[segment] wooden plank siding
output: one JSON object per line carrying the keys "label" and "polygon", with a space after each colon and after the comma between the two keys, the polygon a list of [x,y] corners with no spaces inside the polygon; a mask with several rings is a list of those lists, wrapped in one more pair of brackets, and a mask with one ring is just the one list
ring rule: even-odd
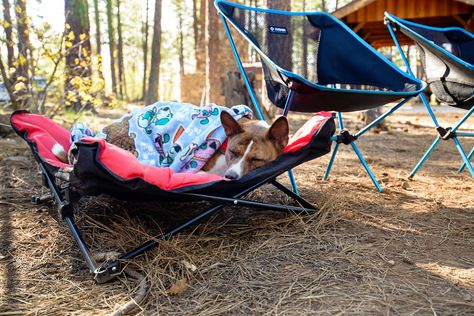
{"label": "wooden plank siding", "polygon": [[347,23],[357,23],[383,21],[384,11],[387,11],[401,18],[410,19],[449,16],[466,14],[470,14],[473,10],[473,6],[454,0],[377,0],[362,8],[346,16],[344,19]]}
{"label": "wooden plank siding", "polygon": [[[401,18],[410,20],[418,23],[440,27],[455,26],[463,27],[472,32],[474,31],[474,6],[471,1],[449,0],[357,0],[352,3],[332,13],[339,18],[358,33],[361,37],[375,47],[393,46],[393,42],[383,22],[385,10]],[[402,45],[407,44],[411,44],[410,40],[404,36],[400,36],[400,41]]]}

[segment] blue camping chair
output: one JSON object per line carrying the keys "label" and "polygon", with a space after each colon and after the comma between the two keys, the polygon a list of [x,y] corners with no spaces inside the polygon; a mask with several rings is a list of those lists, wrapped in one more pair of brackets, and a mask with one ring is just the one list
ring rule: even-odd
{"label": "blue camping chair", "polygon": [[[400,70],[335,17],[323,12],[290,12],[250,7],[221,0],[216,0],[215,5],[221,17],[237,63],[252,100],[260,116],[259,104],[246,75],[230,30],[228,23],[245,39],[258,54],[262,62],[268,97],[272,103],[283,109],[283,115],[288,115],[289,110],[301,112],[336,111],[339,125],[339,133],[332,138],[336,144],[325,173],[324,180],[328,177],[340,144],[351,146],[379,192],[383,191],[355,143],[365,133],[426,88],[425,83]],[[354,134],[344,128],[342,113],[372,109],[392,102],[399,102],[374,121]]]}
{"label": "blue camping chair", "polygon": [[430,106],[428,101],[424,95],[420,94],[421,99],[425,106],[439,134],[432,144],[410,174],[411,179],[426,161],[442,140],[453,140],[463,160],[463,164],[457,171],[461,172],[466,166],[474,178],[474,169],[469,159],[474,155],[474,148],[467,155],[457,137],[474,137],[474,133],[458,131],[474,112],[474,35],[461,28],[455,27],[441,28],[426,26],[401,19],[388,13],[384,13],[386,24],[410,75],[413,75],[412,71],[394,31],[399,31],[415,42],[417,49],[421,56],[422,64],[432,91],[439,100],[447,105],[467,110],[466,114],[452,127],[445,128],[440,125]]}

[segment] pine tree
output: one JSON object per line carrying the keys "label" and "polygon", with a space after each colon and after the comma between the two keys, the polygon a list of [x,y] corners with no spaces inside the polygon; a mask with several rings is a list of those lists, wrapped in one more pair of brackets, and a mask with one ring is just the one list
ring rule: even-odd
{"label": "pine tree", "polygon": [[16,81],[16,86],[15,91],[21,85],[25,87],[16,91],[17,96],[17,100],[22,108],[28,108],[31,104],[31,96],[29,93],[31,89],[31,79],[29,73],[29,64],[31,57],[31,46],[29,38],[29,21],[26,9],[26,0],[15,0],[15,10],[17,23],[18,51],[17,66],[14,81]]}
{"label": "pine tree", "polygon": [[142,100],[144,101],[146,97],[147,81],[147,77],[148,71],[147,73],[148,59],[148,50],[149,22],[149,0],[146,0],[145,18],[145,22],[143,28],[143,39],[144,37],[143,44],[143,74],[142,95]]}
{"label": "pine tree", "polygon": [[160,72],[161,52],[161,28],[162,6],[162,0],[155,0],[154,25],[153,29],[152,46],[152,53],[151,60],[150,73],[148,83],[148,90],[146,95],[145,104],[151,104],[157,101],[159,93],[159,76]]}
{"label": "pine tree", "polygon": [[108,27],[109,50],[110,54],[110,66],[112,85],[112,93],[117,95],[117,85],[116,68],[115,53],[116,55],[115,35],[115,31],[112,14],[112,0],[106,0],[107,21]]}
{"label": "pine tree", "polygon": [[91,58],[90,29],[88,9],[88,5],[87,0],[65,0],[65,19],[68,30],[66,47],[69,47],[66,52],[66,80],[65,89],[67,102],[76,112],[92,106],[89,102],[81,97],[82,93],[91,85],[90,81],[91,73]]}
{"label": "pine tree", "polygon": [[121,99],[127,99],[126,87],[126,83],[124,73],[124,64],[123,49],[123,45],[122,26],[121,19],[120,0],[117,0],[117,22],[118,44],[118,69],[119,87],[119,91]]}
{"label": "pine tree", "polygon": [[10,5],[9,0],[3,0],[3,10],[4,22],[5,37],[7,45],[7,64],[9,68],[13,67],[14,57],[14,45],[12,31],[12,26],[13,28],[12,21],[10,11]]}
{"label": "pine tree", "polygon": [[95,36],[96,46],[96,53],[98,57],[98,72],[99,76],[103,81],[104,77],[102,67],[101,43],[102,39],[101,40],[102,33],[101,35],[100,18],[100,13],[98,4],[98,0],[93,0],[94,2],[94,8],[95,28],[96,32]]}

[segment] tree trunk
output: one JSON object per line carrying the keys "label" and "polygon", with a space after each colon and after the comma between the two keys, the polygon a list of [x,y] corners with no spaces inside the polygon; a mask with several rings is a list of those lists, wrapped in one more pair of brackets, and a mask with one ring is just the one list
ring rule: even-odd
{"label": "tree trunk", "polygon": [[112,14],[112,0],[105,0],[107,1],[106,5],[107,13],[108,35],[109,42],[110,62],[110,68],[112,84],[112,93],[117,96],[117,84],[116,69],[115,54],[116,50],[115,39],[115,32]]}
{"label": "tree trunk", "polygon": [[159,76],[160,72],[161,52],[161,28],[162,6],[162,0],[155,0],[155,5],[154,22],[152,44],[152,52],[150,72],[148,86],[148,90],[146,95],[145,104],[151,104],[157,101],[159,93]]}
{"label": "tree trunk", "polygon": [[[6,70],[1,57],[0,57],[0,72],[1,78],[3,81],[5,85],[5,87],[10,98],[10,102],[11,102],[14,109],[16,110],[21,109],[21,105],[17,104],[16,97],[13,91],[11,84],[10,78],[9,78]],[[0,56],[1,56],[1,52],[0,51]]]}
{"label": "tree trunk", "polygon": [[206,1],[206,16],[205,39],[205,56],[206,92],[206,103],[215,102],[219,99],[222,81],[221,80],[222,73],[220,73],[222,67],[215,61],[219,61],[219,51],[221,43],[219,40],[218,29],[218,25],[219,21],[212,0]]}
{"label": "tree trunk", "polygon": [[[305,26],[308,24],[305,24],[307,23],[303,24],[303,32],[302,37],[303,35],[302,42],[303,49],[302,68],[302,73],[304,78],[308,79],[308,40]],[[302,0],[302,11],[305,12],[306,8],[306,0]]]}
{"label": "tree trunk", "polygon": [[103,81],[104,77],[102,67],[101,43],[101,38],[100,17],[100,13],[98,5],[98,0],[94,0],[94,10],[95,24],[96,32],[95,36],[96,42],[96,53],[98,57],[98,72],[99,76]]}
{"label": "tree trunk", "polygon": [[143,48],[143,66],[144,64],[143,73],[142,95],[142,100],[144,101],[146,97],[147,77],[148,54],[148,45],[149,23],[149,0],[146,0],[146,5],[144,30],[143,31],[144,35]]}
{"label": "tree trunk", "polygon": [[[228,71],[224,80],[224,89],[225,104],[229,106],[241,104],[245,104],[249,106],[252,110],[256,117],[257,113],[255,106],[254,106],[252,101],[248,90],[241,76],[240,72],[232,71]],[[257,92],[257,87],[258,83],[254,72],[250,70],[247,74],[249,82],[253,90]],[[265,108],[261,108],[263,114],[266,119],[271,117],[268,113]],[[257,102],[261,105],[261,100],[260,96],[256,93]]]}
{"label": "tree trunk", "polygon": [[326,2],[325,0],[321,0],[321,9],[323,12],[327,12]]}
{"label": "tree trunk", "polygon": [[[286,36],[278,35],[272,36],[271,40],[265,39],[265,44],[267,48],[268,56],[284,69],[291,71],[292,69],[292,37],[290,32]],[[272,14],[274,15],[268,15],[268,19],[265,24],[269,27],[273,26],[278,27],[283,27],[290,31],[291,27],[291,23],[290,16]],[[267,0],[267,4],[268,8],[280,10],[291,11],[291,0]]]}
{"label": "tree trunk", "polygon": [[119,90],[121,99],[127,99],[126,87],[126,83],[124,74],[124,70],[123,47],[123,41],[122,30],[121,17],[120,4],[120,0],[117,0],[117,22],[118,44],[118,64]]}
{"label": "tree trunk", "polygon": [[195,57],[197,61],[197,57],[198,43],[199,37],[199,26],[198,7],[198,1],[200,0],[193,0],[193,25],[194,45]]}
{"label": "tree trunk", "polygon": [[[377,108],[368,110],[363,112],[362,114],[362,118],[363,122],[367,125],[371,123],[375,120],[381,115],[383,114],[380,106]],[[374,130],[374,131],[387,130],[387,127],[384,121],[381,121],[381,122],[377,124]]]}
{"label": "tree trunk", "polygon": [[10,11],[10,5],[9,0],[3,0],[3,4],[4,12],[3,10],[4,19],[4,23],[5,37],[7,45],[7,62],[8,68],[12,68],[13,67],[14,57],[14,50],[13,45],[14,45],[12,33],[12,21]]}
{"label": "tree trunk", "polygon": [[[66,98],[70,105],[76,112],[86,108],[91,107],[91,104],[81,98],[81,92],[83,93],[87,86],[91,76],[90,57],[91,52],[90,35],[90,29],[87,0],[65,0],[65,21],[70,27],[67,39],[72,45],[66,52],[66,82],[65,86]],[[84,79],[81,83],[78,78]]]}
{"label": "tree trunk", "polygon": [[196,67],[198,73],[205,73],[206,62],[205,58],[206,50],[205,52],[206,42],[206,20],[207,4],[208,0],[201,0],[200,3],[199,26],[199,34],[197,50],[196,55]]}
{"label": "tree trunk", "polygon": [[183,32],[183,4],[182,0],[176,0],[177,3],[178,25],[179,40],[178,47],[179,63],[180,69],[179,67],[180,76],[181,80],[183,77],[185,72],[184,69],[184,52],[183,43],[184,39]]}
{"label": "tree trunk", "polygon": [[31,95],[29,94],[31,85],[31,79],[29,75],[29,65],[31,54],[31,49],[28,32],[29,32],[28,20],[26,8],[26,1],[20,0],[15,0],[15,10],[17,22],[18,52],[18,64],[15,75],[15,84],[19,84],[21,81],[24,85],[24,89],[16,91],[17,100],[22,108],[30,107],[31,102]]}

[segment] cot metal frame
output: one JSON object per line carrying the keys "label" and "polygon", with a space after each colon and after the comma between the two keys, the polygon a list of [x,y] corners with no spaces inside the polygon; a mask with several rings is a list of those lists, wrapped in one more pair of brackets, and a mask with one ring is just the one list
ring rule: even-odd
{"label": "cot metal frame", "polygon": [[[39,164],[41,171],[44,185],[49,189],[50,193],[40,196],[33,196],[32,201],[35,205],[52,201],[56,204],[58,220],[65,222],[75,241],[84,259],[87,266],[97,283],[105,283],[114,279],[122,273],[125,261],[136,257],[158,246],[161,241],[170,239],[190,227],[198,223],[227,206],[240,206],[264,210],[283,211],[298,214],[316,214],[319,210],[315,206],[276,180],[280,174],[273,174],[252,186],[245,189],[231,197],[227,197],[205,194],[183,193],[172,193],[177,200],[198,201],[205,201],[212,202],[211,206],[164,233],[149,240],[133,249],[122,254],[115,260],[106,261],[101,264],[97,263],[74,220],[74,204],[81,197],[70,190],[69,180],[59,185],[56,182],[56,176],[50,172],[43,161],[37,153],[33,151],[35,158]],[[266,184],[271,184],[278,190],[294,200],[299,206],[286,205],[267,203],[244,199],[242,197]]]}

